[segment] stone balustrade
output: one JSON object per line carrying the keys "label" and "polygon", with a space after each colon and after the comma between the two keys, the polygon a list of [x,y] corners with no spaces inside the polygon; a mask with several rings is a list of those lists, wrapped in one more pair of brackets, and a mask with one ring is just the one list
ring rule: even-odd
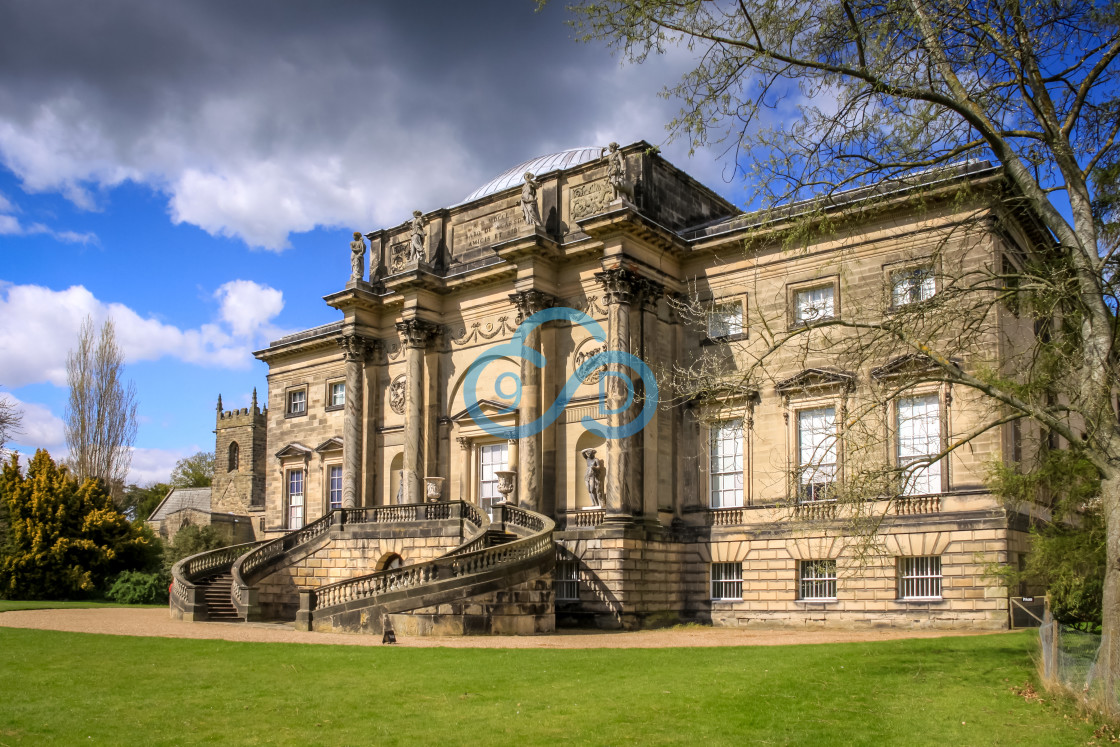
{"label": "stone balustrade", "polygon": [[480,526],[480,534],[439,558],[399,568],[386,570],[301,592],[297,627],[311,628],[314,619],[344,605],[361,604],[362,608],[380,606],[407,594],[416,607],[426,606],[423,587],[443,581],[461,580],[463,586],[470,586],[473,577],[534,561],[548,562],[554,557],[555,549],[552,536],[555,524],[551,519],[531,511],[508,505],[494,507],[495,516],[489,527],[498,526],[515,533],[528,535],[511,542],[491,547],[481,546],[487,526]]}
{"label": "stone balustrade", "polygon": [[935,513],[940,511],[941,499],[940,495],[920,495],[916,496],[900,496],[895,498],[893,502],[895,515],[905,515]]}

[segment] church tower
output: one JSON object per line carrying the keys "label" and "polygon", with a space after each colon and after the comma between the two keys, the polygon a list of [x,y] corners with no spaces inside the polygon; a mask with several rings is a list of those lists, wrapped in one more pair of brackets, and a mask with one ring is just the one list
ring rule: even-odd
{"label": "church tower", "polygon": [[211,512],[244,516],[264,510],[265,502],[266,431],[267,407],[262,411],[258,406],[256,389],[254,388],[250,407],[227,411],[223,410],[221,396],[218,397],[215,436],[215,465],[211,496]]}

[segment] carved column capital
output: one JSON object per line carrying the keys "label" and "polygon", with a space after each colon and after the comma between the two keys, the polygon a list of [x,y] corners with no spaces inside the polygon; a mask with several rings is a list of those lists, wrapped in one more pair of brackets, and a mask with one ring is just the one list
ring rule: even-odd
{"label": "carved column capital", "polygon": [[599,281],[603,288],[608,305],[633,303],[635,296],[639,291],[644,279],[632,271],[622,268],[613,268],[595,274],[595,278]]}
{"label": "carved column capital", "polygon": [[396,327],[405,345],[411,348],[425,348],[436,336],[440,330],[439,325],[417,318],[401,320],[396,323]]}
{"label": "carved column capital", "polygon": [[633,304],[647,311],[656,311],[657,302],[664,293],[665,290],[662,284],[644,277],[638,277],[633,284],[634,288],[633,299]]}
{"label": "carved column capital", "polygon": [[471,447],[472,443],[472,439],[465,437],[457,437],[457,441],[463,451],[469,451]]}
{"label": "carved column capital", "polygon": [[556,305],[557,299],[553,296],[538,290],[529,290],[508,295],[510,302],[519,310],[515,323],[520,324],[524,319],[533,314]]}
{"label": "carved column capital", "polygon": [[364,337],[355,333],[344,333],[337,341],[339,346],[342,350],[344,359],[348,362],[361,362],[365,360],[367,354],[372,348],[371,341]]}

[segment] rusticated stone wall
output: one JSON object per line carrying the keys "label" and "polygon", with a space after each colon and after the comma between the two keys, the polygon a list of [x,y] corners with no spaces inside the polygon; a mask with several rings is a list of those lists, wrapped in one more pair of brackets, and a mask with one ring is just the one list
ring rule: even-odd
{"label": "rusticated stone wall", "polygon": [[398,555],[406,565],[433,559],[449,551],[461,542],[458,520],[421,522],[387,528],[350,528],[334,529],[317,542],[310,543],[289,556],[290,562],[273,570],[256,584],[262,616],[267,619],[293,619],[299,607],[298,590],[315,588],[383,569],[381,565],[390,555]]}

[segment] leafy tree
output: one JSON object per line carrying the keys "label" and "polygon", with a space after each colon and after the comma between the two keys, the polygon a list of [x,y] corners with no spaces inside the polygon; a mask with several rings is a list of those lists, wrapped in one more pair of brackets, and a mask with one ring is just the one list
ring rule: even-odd
{"label": "leafy tree", "polygon": [[0,456],[4,453],[6,444],[9,439],[19,432],[22,419],[22,413],[13,400],[6,396],[0,396]]}
{"label": "leafy tree", "polygon": [[61,599],[87,597],[102,590],[107,579],[126,569],[149,569],[157,564],[160,550],[158,540],[144,527],[132,524],[117,508],[99,481],[91,478],[80,483],[71,476],[66,468],[57,466],[45,450],[38,450],[31,461],[26,476],[21,474],[17,458],[13,455],[0,476],[0,497],[8,508],[10,519],[10,544],[0,559],[0,596],[27,599]]}
{"label": "leafy tree", "polygon": [[182,459],[177,462],[171,474],[170,482],[172,487],[181,488],[206,487],[211,485],[214,472],[215,457],[213,452],[199,452],[191,456]]}
{"label": "leafy tree", "polygon": [[118,575],[106,593],[108,599],[124,604],[166,604],[169,600],[170,575],[162,569],[160,571],[148,573],[140,571],[125,571]]}
{"label": "leafy tree", "polygon": [[[983,394],[994,404],[987,426],[994,429],[1018,418],[1032,421],[1094,467],[1099,476],[1107,555],[1103,600],[1102,679],[1107,707],[1116,711],[1120,660],[1120,435],[1114,395],[1120,388],[1116,207],[1120,204],[1120,99],[1116,85],[1120,38],[1120,4],[1113,0],[1035,0],[960,2],[956,0],[832,0],[796,5],[774,0],[676,2],[672,0],[586,0],[574,8],[585,39],[604,40],[636,63],[673,45],[689,47],[697,64],[671,91],[684,105],[672,128],[696,146],[722,141],[745,172],[762,207],[787,221],[783,240],[791,249],[837,229],[832,210],[854,188],[887,199],[892,188],[918,186],[931,170],[979,158],[1000,166],[1003,194],[1000,208],[978,211],[975,219],[998,233],[1001,216],[1016,212],[1038,225],[1038,233],[1020,243],[1022,256],[1015,266],[957,275],[947,285],[956,292],[901,318],[854,314],[785,332],[762,330],[750,374],[778,349],[845,332],[866,358],[907,349],[932,361],[932,372],[905,382],[938,381]],[[1022,306],[1039,323],[1040,337],[1011,373],[962,366],[957,332],[972,319],[990,320],[994,304],[1005,301]],[[755,241],[775,226],[763,211]],[[780,206],[801,198],[815,199],[783,214]]]}
{"label": "leafy tree", "polygon": [[226,537],[211,526],[203,526],[189,525],[181,528],[176,534],[172,542],[164,547],[163,564],[165,570],[169,571],[174,564],[184,558],[209,550],[221,548],[230,544]]}
{"label": "leafy tree", "polygon": [[990,484],[994,492],[1003,497],[1012,505],[1029,502],[1050,507],[1050,520],[1038,523],[1031,528],[1031,549],[1023,569],[1003,569],[1009,585],[1021,581],[1046,588],[1054,616],[1058,622],[1091,630],[1101,624],[1106,554],[1104,517],[1101,510],[1099,473],[1090,462],[1074,452],[1062,450],[1047,453],[1034,470],[1023,474],[1015,466],[999,465],[994,468]]}
{"label": "leafy tree", "polygon": [[117,499],[122,496],[131,461],[132,449],[137,431],[135,383],[123,379],[124,358],[115,336],[113,320],[106,320],[97,336],[92,318],[88,316],[80,329],[76,347],[68,354],[66,367],[69,396],[65,417],[65,435],[69,452],[68,465],[79,480],[93,477],[101,480]]}
{"label": "leafy tree", "polygon": [[123,512],[137,521],[146,521],[158,505],[167,495],[172,487],[167,483],[157,482],[146,486],[142,486],[135,484],[129,484],[125,490],[120,505]]}

